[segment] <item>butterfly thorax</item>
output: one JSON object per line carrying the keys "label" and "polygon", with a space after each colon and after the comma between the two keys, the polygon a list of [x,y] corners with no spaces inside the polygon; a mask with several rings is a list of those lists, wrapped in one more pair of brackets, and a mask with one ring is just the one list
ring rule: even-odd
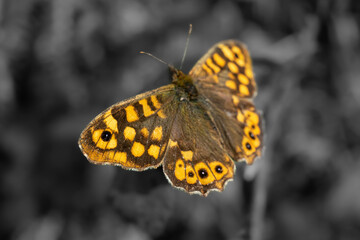
{"label": "butterfly thorax", "polygon": [[170,67],[170,73],[172,77],[172,82],[179,90],[180,100],[185,100],[185,99],[189,100],[193,100],[197,99],[198,95],[198,92],[194,84],[193,79],[190,75],[184,73],[180,70],[177,69],[173,67]]}

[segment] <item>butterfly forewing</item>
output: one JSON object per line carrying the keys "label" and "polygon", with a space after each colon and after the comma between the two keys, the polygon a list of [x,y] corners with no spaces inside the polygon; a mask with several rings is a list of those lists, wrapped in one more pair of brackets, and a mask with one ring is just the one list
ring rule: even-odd
{"label": "butterfly forewing", "polygon": [[92,162],[98,164],[105,164],[118,165],[127,169],[140,170],[158,167],[161,163],[166,149],[171,128],[171,123],[174,116],[171,109],[174,96],[174,85],[170,85],[142,94],[128,100],[112,106],[96,117],[83,132],[79,140],[79,145],[86,157]]}
{"label": "butterfly forewing", "polygon": [[206,83],[206,86],[210,86],[226,90],[231,94],[244,98],[251,98],[255,96],[257,89],[253,74],[251,59],[247,49],[244,44],[235,40],[227,40],[216,44],[199,60],[189,73],[194,79],[196,85],[200,88]]}

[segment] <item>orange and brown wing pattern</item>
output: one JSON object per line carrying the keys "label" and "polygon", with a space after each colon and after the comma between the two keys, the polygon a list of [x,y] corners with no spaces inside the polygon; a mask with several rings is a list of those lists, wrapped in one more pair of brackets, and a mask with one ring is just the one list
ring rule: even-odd
{"label": "orange and brown wing pattern", "polygon": [[167,146],[171,128],[171,123],[173,119],[172,106],[171,102],[174,96],[174,86],[171,84],[161,88],[142,94],[128,100],[121,102],[110,107],[94,119],[81,134],[79,141],[79,145],[82,151],[89,161],[96,164],[106,164],[122,166],[126,169],[141,170],[158,167],[161,163]]}
{"label": "orange and brown wing pattern", "polygon": [[263,133],[261,117],[253,105],[252,100],[256,93],[256,85],[253,74],[250,56],[244,44],[235,40],[227,40],[214,45],[197,63],[189,73],[194,78],[194,82],[200,95],[206,98],[207,109],[220,134],[222,141],[230,156],[237,161],[244,160],[250,165],[256,157],[260,156],[263,145]]}
{"label": "orange and brown wing pattern", "polygon": [[219,134],[216,130],[214,125],[206,111],[199,103],[185,102],[179,102],[178,113],[174,119],[169,141],[163,164],[163,169],[165,174],[172,185],[187,192],[200,194],[205,196],[212,190],[222,191],[228,181],[232,180],[235,170],[234,162],[230,158],[221,143]]}
{"label": "orange and brown wing pattern", "polygon": [[230,96],[222,91],[211,91],[207,90],[204,94],[207,99],[206,103],[209,115],[210,115],[221,137],[223,143],[229,154],[233,160],[238,161],[245,160],[247,164],[252,164],[256,157],[261,156],[263,145],[263,138],[262,119],[251,100],[239,98],[235,96]]}
{"label": "orange and brown wing pattern", "polygon": [[189,75],[194,78],[194,84],[200,87],[200,88],[205,87],[209,88],[213,87],[226,89],[232,94],[244,98],[251,98],[255,96],[257,89],[253,73],[251,59],[248,51],[244,44],[235,40],[227,40],[218,43],[211,48],[195,65],[190,72]]}

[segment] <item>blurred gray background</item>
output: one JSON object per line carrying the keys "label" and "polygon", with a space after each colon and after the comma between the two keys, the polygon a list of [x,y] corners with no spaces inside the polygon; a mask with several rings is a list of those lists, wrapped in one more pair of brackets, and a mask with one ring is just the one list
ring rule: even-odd
{"label": "blurred gray background", "polygon": [[[0,0],[0,239],[192,239],[292,239],[297,240],[360,239],[360,106],[360,2],[355,0],[250,0],[226,1],[114,0]],[[96,166],[89,163],[79,150],[77,140],[81,132],[93,117],[110,105],[139,93],[169,83],[168,68],[164,65],[138,51],[147,51],[176,66],[180,65],[190,22],[193,28],[184,68],[187,73],[198,59],[216,42],[231,38],[241,40],[249,47],[259,91],[254,103],[263,113],[266,129],[264,156],[253,165],[238,164],[234,181],[229,183],[223,193],[213,192],[207,198],[192,196],[169,186],[161,168],[142,172],[130,172],[117,167]]]}

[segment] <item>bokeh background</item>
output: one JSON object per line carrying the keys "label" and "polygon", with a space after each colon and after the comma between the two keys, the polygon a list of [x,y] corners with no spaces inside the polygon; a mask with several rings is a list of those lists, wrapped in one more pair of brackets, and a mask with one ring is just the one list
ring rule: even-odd
{"label": "bokeh background", "polygon": [[[360,5],[358,0],[254,0],[221,1],[116,0],[0,0],[0,239],[224,239],[300,239],[360,239],[360,234],[360,33]],[[234,181],[229,183],[223,193],[213,192],[208,197],[192,196],[169,186],[161,168],[142,172],[130,172],[117,167],[91,165],[81,153],[77,145],[77,140],[82,130],[93,117],[110,105],[144,91],[169,83],[168,68],[149,56],[138,54],[140,50],[149,52],[176,66],[180,65],[190,22],[193,28],[184,68],[185,73],[216,42],[231,38],[239,39],[247,44],[253,58],[254,68],[259,89],[255,102],[257,107],[262,110],[266,128],[264,156],[251,166],[239,163]]]}

